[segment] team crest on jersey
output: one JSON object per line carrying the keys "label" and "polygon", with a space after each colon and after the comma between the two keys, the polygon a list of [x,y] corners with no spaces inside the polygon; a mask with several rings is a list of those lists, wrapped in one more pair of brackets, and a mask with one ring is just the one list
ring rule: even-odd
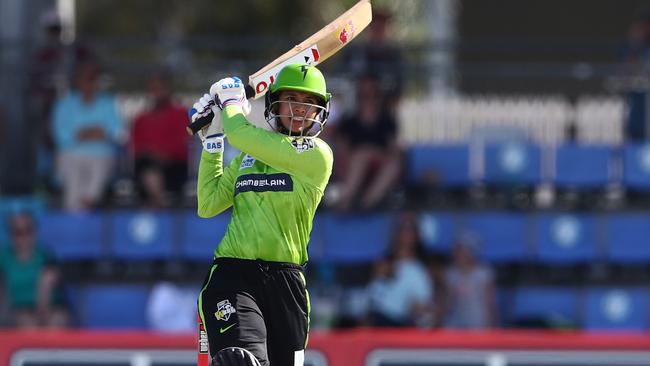
{"label": "team crest on jersey", "polygon": [[314,142],[312,139],[304,138],[300,138],[296,139],[293,139],[291,143],[294,148],[295,148],[297,153],[301,153],[309,150],[314,148]]}
{"label": "team crest on jersey", "polygon": [[220,301],[217,305],[217,310],[214,314],[217,320],[222,320],[227,322],[230,317],[230,315],[236,313],[235,309],[227,299],[226,300]]}
{"label": "team crest on jersey", "polygon": [[255,158],[251,157],[250,155],[246,154],[242,160],[240,167],[240,170],[252,167],[255,162]]}

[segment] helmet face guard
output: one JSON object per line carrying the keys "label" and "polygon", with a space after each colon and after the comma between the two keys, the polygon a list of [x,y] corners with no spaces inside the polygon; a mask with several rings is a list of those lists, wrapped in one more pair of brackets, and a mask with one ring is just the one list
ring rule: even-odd
{"label": "helmet face guard", "polygon": [[[293,64],[285,67],[278,73],[265,98],[265,110],[264,114],[267,122],[273,130],[291,136],[310,138],[318,136],[322,131],[327,120],[329,113],[331,94],[327,93],[325,79],[321,72],[315,66],[300,64]],[[281,91],[293,91],[312,94],[318,100],[318,104],[279,100]],[[305,109],[305,116],[294,116],[294,109],[297,105]],[[300,128],[285,127],[282,123],[283,119],[288,121],[293,126],[296,121],[301,122]],[[279,115],[283,103],[288,103],[288,114]]]}
{"label": "helmet face guard", "polygon": [[[277,132],[296,137],[317,137],[323,130],[329,114],[329,102],[326,102],[324,106],[322,105],[292,101],[282,101],[278,100],[277,95],[272,97],[271,93],[267,93],[267,106],[265,110],[265,117],[268,124]],[[297,132],[292,127],[288,128],[283,125],[282,119],[289,120],[291,125],[295,123],[294,121],[300,121],[301,125]],[[294,108],[301,105],[306,111],[304,116],[294,116]],[[282,104],[288,104],[288,108],[289,114],[279,114]],[[314,114],[316,112],[313,118],[306,117]]]}

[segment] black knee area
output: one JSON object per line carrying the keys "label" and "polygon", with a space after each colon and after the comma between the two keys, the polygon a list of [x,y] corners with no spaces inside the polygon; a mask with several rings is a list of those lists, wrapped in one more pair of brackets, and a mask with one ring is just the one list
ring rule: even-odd
{"label": "black knee area", "polygon": [[260,366],[260,363],[252,353],[245,349],[237,347],[229,347],[223,349],[219,351],[212,361],[212,366]]}

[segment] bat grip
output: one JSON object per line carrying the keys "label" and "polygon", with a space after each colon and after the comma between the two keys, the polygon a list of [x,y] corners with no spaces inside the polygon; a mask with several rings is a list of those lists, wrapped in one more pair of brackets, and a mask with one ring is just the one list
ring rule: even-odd
{"label": "bat grip", "polygon": [[[189,135],[193,135],[203,128],[210,124],[213,118],[213,114],[211,112],[210,114],[197,120],[194,122],[189,124],[186,128]],[[244,89],[245,89],[246,98],[251,99],[255,94],[255,90],[250,85],[246,85]]]}

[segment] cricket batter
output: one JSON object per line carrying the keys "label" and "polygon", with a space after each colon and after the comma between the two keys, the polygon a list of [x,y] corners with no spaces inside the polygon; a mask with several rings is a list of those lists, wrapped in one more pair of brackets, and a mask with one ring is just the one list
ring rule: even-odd
{"label": "cricket batter", "polygon": [[[303,365],[309,327],[309,301],[303,269],[308,259],[307,249],[314,215],[332,171],[333,155],[329,146],[318,137],[327,120],[331,95],[327,92],[325,78],[315,66],[293,64],[282,69],[266,95],[265,116],[273,131],[257,128],[246,119],[251,107],[245,96],[244,85],[238,77],[224,78],[211,86],[210,91],[195,104],[191,113],[192,122],[211,113],[215,115],[210,126],[199,132],[203,145],[198,175],[198,216],[212,217],[233,206],[232,216],[225,235],[215,251],[215,256],[198,299],[199,312],[206,329],[213,364],[220,366],[251,365],[292,366]],[[223,140],[226,135],[230,144],[243,152],[227,166],[223,168]]]}

